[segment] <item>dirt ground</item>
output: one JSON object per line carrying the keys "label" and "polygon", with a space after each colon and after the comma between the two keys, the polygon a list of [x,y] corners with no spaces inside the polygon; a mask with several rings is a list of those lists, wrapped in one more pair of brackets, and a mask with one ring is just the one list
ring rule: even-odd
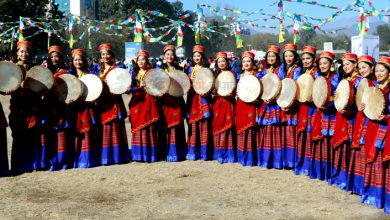
{"label": "dirt ground", "polygon": [[[326,182],[310,179],[304,176],[296,176],[291,170],[269,170],[257,167],[243,167],[238,164],[227,164],[221,165],[214,161],[186,161],[178,163],[157,162],[152,164],[140,163],[135,163],[87,169],[76,169],[54,172],[47,171],[30,173],[15,177],[0,178],[0,219],[156,219],[309,219],[390,219],[390,216],[385,216],[382,210],[360,203],[360,197],[340,190],[334,186],[329,186]],[[9,97],[0,97],[5,110],[8,114]],[[8,151],[10,152],[11,137],[8,130]]]}

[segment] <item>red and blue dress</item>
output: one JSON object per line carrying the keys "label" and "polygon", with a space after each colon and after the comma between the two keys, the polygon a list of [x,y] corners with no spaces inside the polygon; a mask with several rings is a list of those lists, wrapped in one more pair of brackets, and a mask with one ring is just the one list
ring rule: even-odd
{"label": "red and blue dress", "polygon": [[[40,109],[42,102],[40,95],[34,93],[30,90],[26,88],[20,88],[11,93],[9,123],[12,133],[13,142],[12,142],[11,165],[11,169],[12,175],[18,175],[26,172],[30,172],[36,170],[47,169],[48,164],[47,151],[45,146],[42,146],[41,138],[42,134],[41,129],[41,109]],[[19,66],[22,70],[24,79],[25,78],[27,69],[20,65]]]}
{"label": "red and blue dress", "polygon": [[[72,109],[73,115],[75,119],[75,141],[74,164],[74,168],[90,168],[99,165],[98,156],[97,130],[96,127],[97,121],[95,115],[95,104],[90,102],[80,100],[73,103]],[[82,77],[83,75],[79,76]]]}
{"label": "red and blue dress", "polygon": [[337,111],[334,105],[334,98],[335,92],[339,83],[340,79],[338,74],[333,73],[326,78],[331,90],[330,99],[326,107],[326,110],[318,109],[318,107],[316,111],[312,123],[312,162],[309,173],[310,178],[314,178],[322,180],[329,180],[331,175],[332,161],[332,152],[331,140],[334,133],[335,128],[336,116]]}
{"label": "red and blue dress", "polygon": [[[165,146],[165,149],[162,153],[162,158],[169,162],[177,162],[185,159],[187,150],[184,122],[185,116],[185,102],[183,97],[174,97],[166,93],[162,98],[161,103],[163,115],[164,124],[163,129],[160,130],[162,136],[161,139],[165,142],[161,145]],[[164,69],[165,73],[169,70]]]}
{"label": "red and blue dress", "polygon": [[11,175],[10,174],[8,159],[7,142],[7,136],[6,129],[8,126],[8,125],[3,109],[1,102],[0,105],[0,177],[7,176]]}
{"label": "red and blue dress", "polygon": [[[56,97],[49,95],[44,98],[43,103],[43,107],[44,105],[42,120],[43,124],[44,132],[42,139],[42,145],[48,149],[48,153],[50,160],[50,166],[49,170],[53,171],[57,170],[66,169],[73,167],[74,139],[73,130],[73,126],[71,119],[71,115],[70,108],[64,103],[59,102]],[[63,74],[68,74],[68,69],[58,69],[54,73],[53,78],[56,79]]]}
{"label": "red and blue dress", "polygon": [[[348,171],[347,186],[346,190],[351,191],[356,194],[361,195],[363,194],[364,186],[364,176],[366,164],[366,159],[365,140],[367,136],[368,132],[367,127],[369,119],[364,115],[363,111],[358,111],[356,115],[356,119],[355,124],[353,130],[353,135],[351,143],[350,153],[350,157]],[[369,86],[373,86],[374,81],[369,79]]]}
{"label": "red and blue dress", "polygon": [[[104,88],[101,96],[98,101],[97,106],[97,112],[101,125],[101,130],[99,133],[99,141],[101,146],[100,159],[100,163],[103,165],[119,164],[129,162],[129,153],[128,144],[125,126],[125,118],[127,117],[127,113],[123,101],[122,97],[119,95],[114,95],[109,92],[108,88]],[[103,80],[105,80],[108,73],[117,67],[115,64],[106,71],[101,70],[99,77]]]}
{"label": "red and blue dress", "polygon": [[132,133],[132,146],[131,144],[132,160],[134,161],[151,162],[155,162],[161,159],[161,151],[158,140],[158,122],[160,118],[159,108],[157,104],[156,98],[147,93],[141,85],[147,72],[140,70],[140,71],[132,73],[132,97],[129,103],[130,120]]}
{"label": "red and blue dress", "polygon": [[371,205],[375,206],[378,208],[383,208],[385,203],[386,191],[385,185],[386,183],[386,179],[385,164],[383,160],[384,156],[384,152],[386,140],[386,136],[388,132],[389,113],[390,107],[389,103],[390,97],[389,88],[387,84],[380,84],[378,81],[374,82],[374,86],[380,88],[384,94],[386,101],[387,107],[384,114],[386,115],[385,119],[381,121],[369,120],[367,127],[367,129],[369,132],[366,136],[365,140],[366,162],[365,172],[364,179],[364,188],[362,196],[362,202]]}
{"label": "red and blue dress", "polygon": [[[299,108],[297,130],[297,161],[296,166],[294,170],[295,174],[300,175],[302,174],[309,175],[310,169],[312,162],[312,124],[316,110],[316,106],[311,102],[307,102],[305,103],[299,103]],[[316,67],[312,67],[308,69],[302,74],[310,74],[314,78],[318,77],[319,75]]]}
{"label": "red and blue dress", "polygon": [[[188,151],[186,157],[187,160],[198,160],[196,159],[208,160],[212,158],[213,143],[212,139],[211,118],[212,115],[211,110],[211,95],[202,96],[196,93],[192,86],[187,95],[187,107],[188,129],[188,140],[187,138]],[[194,75],[195,71],[201,66],[192,66],[186,71],[190,78]]]}
{"label": "red and blue dress", "polygon": [[[257,121],[260,126],[259,143],[257,149],[258,166],[267,168],[271,168],[282,169],[284,165],[283,161],[284,159],[283,155],[281,127],[280,119],[281,109],[274,100],[272,103],[268,104],[262,101],[258,116]],[[284,76],[284,71],[282,66],[275,67],[265,68],[259,77],[261,78],[268,74],[276,74],[282,79]]]}
{"label": "red and blue dress", "polygon": [[220,163],[234,163],[237,161],[236,156],[236,142],[235,119],[235,109],[236,101],[234,96],[224,96],[215,95],[212,102],[213,116],[213,120],[212,124],[214,144],[214,154],[213,159],[218,161]]}
{"label": "red and blue dress", "polygon": [[[335,131],[332,139],[333,153],[333,161],[331,177],[328,184],[334,184],[338,185],[340,189],[346,189],[347,187],[348,170],[350,150],[350,144],[352,139],[353,133],[353,129],[355,122],[357,110],[355,102],[351,107],[347,109],[347,114],[342,114],[337,111],[336,118]],[[351,77],[346,78],[352,83],[355,93],[356,91],[361,79],[357,72],[354,72]]]}
{"label": "red and blue dress", "polygon": [[[296,162],[297,156],[297,135],[298,113],[298,103],[296,102],[286,111],[281,111],[282,138],[282,142],[283,152],[282,151],[283,159],[283,166],[293,169],[296,165],[297,161]],[[287,69],[287,73],[283,79],[290,78],[296,81],[301,73],[301,69],[298,65],[294,64]]]}
{"label": "red and blue dress", "polygon": [[[256,101],[252,103],[247,103],[238,98],[236,106],[236,120],[237,142],[237,160],[241,165],[246,166],[253,166],[257,165],[258,161],[257,154],[257,147],[259,143],[259,127],[256,120],[259,112],[260,105],[260,101]],[[251,75],[255,76],[260,79],[260,73],[254,72],[256,71],[251,71]],[[237,77],[241,77],[249,73],[243,73]]]}

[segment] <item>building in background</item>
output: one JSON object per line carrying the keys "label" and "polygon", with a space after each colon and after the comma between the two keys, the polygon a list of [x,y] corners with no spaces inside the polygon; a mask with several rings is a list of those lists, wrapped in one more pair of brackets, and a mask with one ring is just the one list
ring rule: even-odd
{"label": "building in background", "polygon": [[92,19],[98,19],[98,7],[99,1],[97,0],[53,0],[49,5],[49,9],[53,6],[50,4],[58,4],[59,8],[59,10],[64,12],[66,15],[66,13],[70,13],[79,16],[84,16],[88,17]]}

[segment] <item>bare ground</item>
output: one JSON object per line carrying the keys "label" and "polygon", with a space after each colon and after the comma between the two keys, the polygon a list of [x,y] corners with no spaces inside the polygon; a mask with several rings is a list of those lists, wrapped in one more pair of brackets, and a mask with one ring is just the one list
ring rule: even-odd
{"label": "bare ground", "polygon": [[[214,161],[186,161],[178,163],[157,162],[152,164],[140,163],[135,163],[87,169],[76,169],[54,172],[47,171],[30,173],[15,177],[0,178],[0,219],[153,219],[197,219],[201,218],[214,219],[390,219],[389,217],[383,214],[383,210],[360,203],[360,197],[340,190],[334,186],[329,186],[326,182],[310,179],[304,176],[297,176],[290,170],[268,170],[257,167],[243,167],[238,164],[227,164],[221,165]],[[1,101],[6,112],[8,114],[9,97],[3,97]],[[8,151],[10,152],[11,144],[10,133],[8,130]]]}

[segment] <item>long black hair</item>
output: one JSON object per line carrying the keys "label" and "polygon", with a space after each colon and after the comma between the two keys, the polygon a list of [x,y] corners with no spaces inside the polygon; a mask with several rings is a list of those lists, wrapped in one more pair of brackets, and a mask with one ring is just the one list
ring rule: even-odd
{"label": "long black hair", "polygon": [[[105,70],[105,63],[101,61],[101,52],[99,56],[100,74],[101,72],[102,74]],[[116,60],[115,55],[112,50],[107,50],[107,51],[111,56],[110,62],[114,65]]]}
{"label": "long black hair", "polygon": [[272,66],[272,65],[268,63],[267,58],[269,53],[274,53],[276,57],[276,61],[274,65],[273,66],[276,67],[281,65],[281,60],[280,55],[272,51],[268,51],[267,53],[266,51],[265,58],[266,63],[267,67],[268,67]]}
{"label": "long black hair", "polygon": [[[344,79],[349,77],[347,73],[344,71],[343,66],[343,60],[341,59],[340,58],[337,62],[341,64],[338,70],[339,74],[341,79]],[[352,60],[347,60],[356,65],[357,62]]]}
{"label": "long black hair", "polygon": [[[368,64],[371,72],[367,78],[370,79],[374,79],[375,72],[374,65],[375,64],[371,63],[365,61],[361,61],[359,62],[363,62],[367,64],[367,66]],[[359,72],[359,67],[358,70]],[[387,66],[386,68],[388,68]],[[360,73],[359,74],[360,76]]]}
{"label": "long black hair", "polygon": [[[82,66],[83,71],[87,72],[85,73],[89,72],[88,67],[89,66],[88,61],[85,55],[80,55],[83,62],[83,68]],[[71,70],[73,75],[77,76],[77,70],[73,63],[74,56],[73,58],[72,56],[71,66]],[[75,56],[77,56],[76,54]]]}
{"label": "long black hair", "polygon": [[[300,57],[296,51],[289,51],[293,53],[294,57],[294,64],[298,65],[302,70],[302,61]],[[283,54],[283,64],[285,68],[284,69],[284,74],[287,75],[288,68],[286,68],[287,66],[287,64],[285,60],[284,55],[287,51],[284,51]]]}
{"label": "long black hair", "polygon": [[[179,66],[179,62],[178,59],[174,51],[172,50],[170,51],[173,51],[174,53],[173,52],[174,58],[173,67],[175,67],[175,69],[179,70],[183,69]],[[162,69],[168,69],[168,65],[165,60],[163,60],[162,67]],[[163,54],[164,56],[166,52],[170,50],[166,50]]]}
{"label": "long black hair", "polygon": [[63,69],[65,67],[64,62],[64,57],[62,53],[61,52],[53,51],[52,52],[48,54],[47,63],[48,70],[49,68],[53,73],[54,74],[56,70],[51,60],[50,56],[54,53],[58,53],[60,60],[59,59],[59,64],[57,68]]}
{"label": "long black hair", "polygon": [[[139,55],[136,59],[136,61],[133,69],[134,73],[138,73],[138,72],[140,69],[140,67],[139,67],[137,62],[139,57]],[[149,57],[144,56],[146,61],[146,65],[148,66],[148,70],[150,68],[153,68],[148,58]]]}
{"label": "long black hair", "polygon": [[202,66],[205,67],[209,67],[209,63],[207,61],[204,53],[202,52],[195,51],[197,52],[193,52],[192,55],[192,61],[191,66],[194,67],[196,65],[194,61],[193,62],[193,57],[194,53],[200,53],[202,58]]}
{"label": "long black hair", "polygon": [[[328,57],[323,57],[318,59],[318,65],[317,63],[318,67],[319,67],[319,64],[319,63],[322,58],[326,58],[330,63],[330,66],[329,71],[331,74],[334,73],[334,70],[332,70],[333,60]],[[327,73],[322,73],[320,69],[321,68],[318,68],[318,72],[322,75]]]}
{"label": "long black hair", "polygon": [[[304,54],[308,54],[313,60],[313,63],[311,67],[310,68],[304,67],[303,66],[303,62],[302,65],[302,73],[305,73],[307,70],[312,68],[316,66],[317,65],[318,67],[318,64],[316,64],[316,56],[314,54],[305,52],[305,53],[302,54],[303,57]],[[319,58],[318,61],[319,63]],[[302,60],[301,61],[302,63]]]}
{"label": "long black hair", "polygon": [[215,76],[218,76],[222,71],[218,66],[218,60],[221,58],[226,60],[227,64],[227,70],[229,70],[230,72],[231,68],[231,63],[230,59],[223,57],[221,57],[219,58],[214,61],[215,65]]}

